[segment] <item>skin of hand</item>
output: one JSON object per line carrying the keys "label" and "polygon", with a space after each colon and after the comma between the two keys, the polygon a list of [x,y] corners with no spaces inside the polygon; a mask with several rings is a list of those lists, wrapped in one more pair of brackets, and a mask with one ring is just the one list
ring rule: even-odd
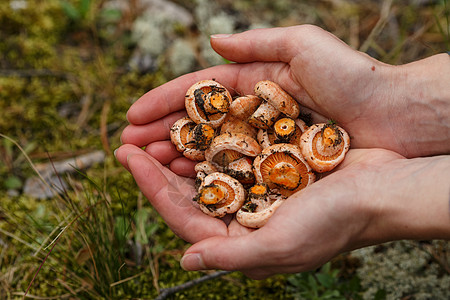
{"label": "skin of hand", "polygon": [[[162,162],[168,162],[177,173],[179,160],[173,160],[174,155],[178,155],[170,144],[167,132],[174,121],[184,115],[184,94],[191,85],[200,80],[213,78],[236,94],[253,94],[254,84],[258,81],[268,79],[277,83],[300,102],[306,112],[316,112],[325,118],[315,118],[316,122],[332,119],[348,131],[352,139],[352,148],[367,148],[378,147],[394,151],[406,157],[412,157],[450,153],[450,84],[450,57],[445,53],[402,66],[387,65],[351,48],[333,35],[315,26],[303,25],[292,27],[253,30],[237,34],[213,36],[211,46],[222,56],[238,63],[218,66],[182,76],[148,92],[132,105],[127,114],[130,124],[122,133],[122,142],[148,147],[147,151]],[[180,170],[192,169],[192,165],[186,165],[186,160],[181,160]],[[161,156],[163,148],[170,154]]]}
{"label": "skin of hand", "polygon": [[193,245],[186,252],[180,264],[187,270],[221,269],[228,270],[240,270],[252,279],[262,279],[274,274],[297,272],[314,269],[340,253],[362,247],[397,239],[450,239],[450,216],[449,203],[450,183],[446,175],[450,165],[450,156],[407,159],[394,152],[381,149],[351,149],[343,163],[332,173],[292,196],[280,207],[265,226],[257,230],[245,228],[233,220],[227,222],[207,216],[194,206],[192,182],[180,178],[144,151],[133,145],[124,145],[116,151],[116,157],[133,175],[139,187],[175,233]]}
{"label": "skin of hand", "polygon": [[[431,181],[429,185],[442,187],[426,189],[418,177],[416,185],[408,179],[420,168],[427,169],[431,177],[448,179],[444,170],[421,166],[422,158],[408,160],[403,157],[450,153],[450,121],[449,95],[450,61],[447,54],[434,56],[418,62],[402,66],[388,66],[352,49],[331,34],[313,26],[255,30],[233,35],[219,35],[211,39],[212,47],[224,57],[239,63],[214,67],[180,77],[148,92],[131,107],[127,115],[130,124],[122,134],[123,145],[116,152],[116,157],[133,175],[141,190],[175,233],[194,245],[186,252],[181,265],[188,270],[216,268],[231,270],[241,270],[251,278],[259,279],[281,272],[296,272],[314,268],[341,252],[385,241],[402,238],[449,238],[449,191],[448,182]],[[184,94],[191,85],[200,80],[215,79],[236,94],[252,94],[256,81],[267,79],[277,82],[301,103],[305,111],[312,112],[315,123],[332,118],[350,133],[353,147],[338,170],[288,199],[264,227],[255,231],[242,227],[235,221],[214,219],[201,213],[192,202],[194,191],[191,180],[184,177],[193,177],[195,163],[182,157],[170,142],[169,131],[172,124],[184,115]],[[437,197],[423,194],[430,189]],[[432,166],[437,168],[433,158],[427,158]],[[448,157],[438,157],[447,162],[448,169]],[[410,175],[405,170],[414,170]]]}

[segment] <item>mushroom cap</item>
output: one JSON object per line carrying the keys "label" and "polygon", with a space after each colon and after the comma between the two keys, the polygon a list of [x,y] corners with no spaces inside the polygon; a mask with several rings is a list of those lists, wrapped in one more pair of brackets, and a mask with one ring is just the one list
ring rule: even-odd
{"label": "mushroom cap", "polygon": [[213,172],[205,177],[202,184],[199,189],[199,195],[201,194],[202,188],[210,186],[217,186],[223,195],[224,195],[222,200],[216,204],[205,205],[200,201],[198,201],[200,209],[206,214],[215,217],[222,217],[228,214],[233,213],[240,209],[243,204],[245,200],[245,190],[241,183],[237,180],[226,174],[218,172]]}
{"label": "mushroom cap", "polygon": [[[234,160],[239,158],[243,156],[247,156],[254,157],[261,152],[261,148],[256,140],[246,135],[239,133],[231,134],[233,133],[224,133],[214,138],[209,148],[205,150],[205,156],[206,160],[212,162],[216,167],[219,165],[219,170],[222,164],[219,164],[216,155],[220,155],[226,151],[235,153],[237,155]],[[227,160],[223,162],[225,165],[232,161]],[[223,160],[224,158],[219,159]]]}
{"label": "mushroom cap", "polygon": [[194,170],[197,172],[202,172],[206,174],[211,174],[209,173],[217,172],[217,168],[214,165],[207,161],[201,161],[195,165]]}
{"label": "mushroom cap", "polygon": [[[261,205],[262,209],[259,209],[259,205],[256,203],[256,208],[253,212],[251,211],[246,211],[244,207],[238,210],[236,214],[236,220],[242,225],[246,227],[253,228],[260,228],[266,224],[270,218],[274,213],[284,202],[285,198],[280,197],[274,201],[269,205]],[[259,200],[262,201],[272,201],[270,200]]]}
{"label": "mushroom cap", "polygon": [[183,151],[183,155],[187,158],[194,161],[201,161],[205,160],[205,150],[201,150],[192,148],[187,148]]}
{"label": "mushroom cap", "polygon": [[188,139],[189,139],[188,144],[192,146],[192,147],[196,149],[203,150],[207,149],[210,144],[212,141],[215,135],[215,131],[213,127],[207,124],[203,123],[200,123],[195,126],[192,129],[189,134]]}
{"label": "mushroom cap", "polygon": [[281,112],[287,116],[294,119],[297,118],[300,112],[300,107],[296,100],[293,98],[276,83],[268,80],[264,80],[257,83],[254,88],[255,95],[256,95],[266,100]]}
{"label": "mushroom cap", "polygon": [[[333,124],[320,123],[313,125],[306,131],[302,134],[300,141],[300,146],[302,154],[308,162],[308,163],[315,171],[320,173],[330,171],[343,161],[350,147],[350,138],[347,132],[342,128]],[[331,136],[327,138],[325,135],[331,133]],[[334,133],[329,131],[329,130],[334,131]]]}
{"label": "mushroom cap", "polygon": [[244,185],[246,186],[254,183],[255,179],[253,169],[252,160],[248,157],[245,156],[229,163],[225,168],[225,173],[231,176],[236,179]]}
{"label": "mushroom cap", "polygon": [[183,152],[187,147],[186,146],[189,140],[189,134],[192,129],[195,125],[195,122],[193,121],[188,117],[183,117],[175,122],[172,126],[170,130],[170,135],[171,141],[176,147],[179,152]]}
{"label": "mushroom cap", "polygon": [[190,118],[196,123],[206,123],[210,125],[215,128],[219,127],[226,120],[227,113],[222,113],[220,112],[212,114],[207,114],[204,107],[200,107],[196,101],[196,97],[201,97],[205,94],[205,98],[212,93],[219,93],[224,97],[219,97],[228,101],[228,106],[231,105],[232,99],[231,95],[227,89],[219,83],[213,80],[203,80],[196,83],[189,88],[186,94],[185,99],[185,104],[186,110]]}
{"label": "mushroom cap", "polygon": [[230,116],[222,125],[220,129],[220,134],[229,133],[240,133],[244,134],[253,138],[256,138],[257,130],[257,129],[246,122],[239,119],[230,115]]}
{"label": "mushroom cap", "polygon": [[260,105],[263,99],[255,95],[246,95],[244,96],[238,97],[234,99],[230,106],[229,111],[230,115],[231,115],[243,121],[247,121],[248,119],[253,113]]}
{"label": "mushroom cap", "polygon": [[277,189],[282,195],[287,197],[304,188],[315,181],[315,175],[311,168],[301,154],[300,149],[298,146],[291,144],[285,144],[274,144],[264,149],[255,159],[253,163],[256,181],[266,183],[270,189]]}
{"label": "mushroom cap", "polygon": [[192,136],[191,131],[197,124],[188,117],[183,117],[175,122],[170,129],[170,133],[171,141],[176,147],[177,151],[181,152],[188,159],[196,161],[200,161],[205,159],[205,151],[201,149],[196,149],[195,147],[196,145],[190,142]]}

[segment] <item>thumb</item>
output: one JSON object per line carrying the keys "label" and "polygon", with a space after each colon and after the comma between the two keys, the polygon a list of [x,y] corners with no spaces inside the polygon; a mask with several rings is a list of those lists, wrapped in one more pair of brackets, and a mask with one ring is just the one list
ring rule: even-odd
{"label": "thumb", "polygon": [[186,252],[180,262],[183,269],[189,271],[212,269],[231,270],[244,270],[262,266],[262,258],[266,262],[270,256],[268,253],[267,240],[265,246],[261,243],[262,239],[258,237],[258,230],[249,234],[242,236],[228,237],[218,236],[206,239],[199,242],[190,247]]}

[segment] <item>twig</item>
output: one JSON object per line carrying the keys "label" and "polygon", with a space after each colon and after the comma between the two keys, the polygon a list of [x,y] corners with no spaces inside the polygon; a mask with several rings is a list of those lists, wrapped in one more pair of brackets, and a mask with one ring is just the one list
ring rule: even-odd
{"label": "twig", "polygon": [[376,37],[380,34],[387,22],[389,18],[392,4],[393,0],[384,0],[381,6],[380,18],[372,30],[367,38],[361,46],[359,50],[359,51],[363,52],[367,52],[367,51],[371,45],[375,37]]}
{"label": "twig", "polygon": [[155,300],[163,300],[170,296],[171,295],[178,292],[192,287],[196,285],[212,279],[220,277],[228,274],[232,272],[230,271],[217,271],[217,272],[210,274],[204,276],[184,283],[173,287],[162,289],[160,294],[159,295]]}

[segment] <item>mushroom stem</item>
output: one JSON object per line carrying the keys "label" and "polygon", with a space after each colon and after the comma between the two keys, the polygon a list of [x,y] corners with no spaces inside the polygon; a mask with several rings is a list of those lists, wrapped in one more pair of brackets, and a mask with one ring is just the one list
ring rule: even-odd
{"label": "mushroom stem", "polygon": [[211,93],[207,94],[204,105],[206,112],[210,114],[221,113],[226,113],[228,112],[230,103],[225,95],[214,90]]}
{"label": "mushroom stem", "polygon": [[204,186],[200,189],[198,194],[197,196],[197,200],[198,202],[206,205],[217,204],[223,202],[225,198],[226,200],[226,192],[221,186],[213,184],[205,186]]}
{"label": "mushroom stem", "polygon": [[273,167],[269,172],[269,179],[275,184],[281,187],[289,190],[293,190],[297,188],[301,182],[301,176],[294,166],[286,162],[280,162]]}
{"label": "mushroom stem", "polygon": [[336,126],[330,125],[326,125],[322,130],[322,143],[327,147],[335,146],[339,145],[342,141],[342,136]]}
{"label": "mushroom stem", "polygon": [[294,120],[290,118],[282,118],[275,122],[274,126],[274,130],[276,137],[275,143],[289,143],[290,139],[295,135],[297,126]]}
{"label": "mushroom stem", "polygon": [[266,101],[265,100],[251,116],[248,121],[251,125],[261,129],[267,129],[271,127],[280,114],[280,111],[271,104]]}

